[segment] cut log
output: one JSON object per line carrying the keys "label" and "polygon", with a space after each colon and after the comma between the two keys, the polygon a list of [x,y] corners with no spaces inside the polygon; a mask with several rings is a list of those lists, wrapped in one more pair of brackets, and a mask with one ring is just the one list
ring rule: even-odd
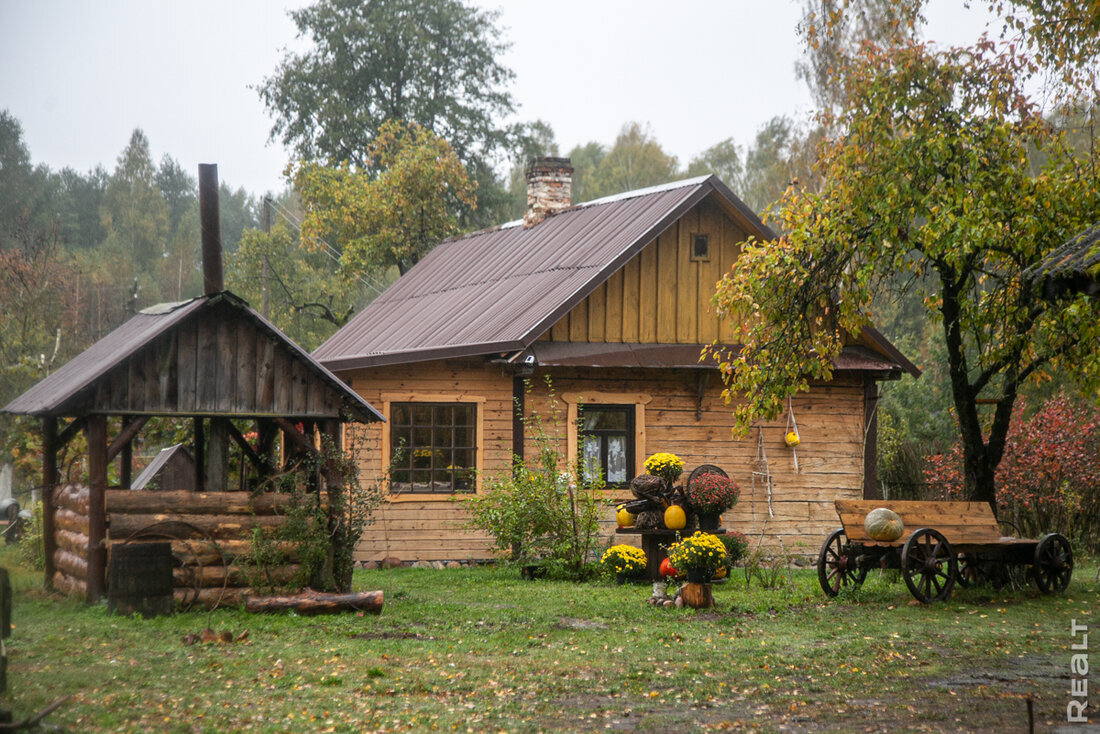
{"label": "cut log", "polygon": [[87,514],[80,514],[64,508],[58,508],[54,514],[54,528],[68,530],[88,536],[89,531],[89,519]]}
{"label": "cut log", "polygon": [[114,514],[157,514],[162,513],[206,515],[210,514],[233,515],[271,515],[284,512],[291,503],[292,495],[284,493],[266,493],[254,494],[247,492],[196,492],[185,490],[156,491],[118,489],[106,491],[107,512]]}
{"label": "cut log", "polygon": [[[239,566],[191,566],[173,569],[173,581],[176,586],[189,586],[202,588],[227,585],[234,586],[242,586],[252,580],[249,572]],[[273,585],[287,584],[301,568],[298,564],[288,564],[268,569],[264,572],[256,571],[264,580]]]}
{"label": "cut log", "polygon": [[180,538],[192,537],[222,539],[239,539],[247,537],[251,528],[257,527],[266,532],[272,532],[286,522],[283,516],[213,515],[159,513],[155,514],[111,514],[109,526],[113,540],[124,540],[143,531]]}
{"label": "cut log", "polygon": [[[184,539],[186,540],[171,540],[173,556],[181,566],[196,565],[204,566],[211,565],[225,565],[240,557],[249,555],[252,550],[252,541],[245,539],[228,539],[214,540]],[[283,552],[282,560],[296,562],[298,558],[297,544],[291,541],[272,541],[272,547]]]}
{"label": "cut log", "polygon": [[67,530],[57,529],[55,533],[57,547],[68,551],[82,557],[86,557],[88,549],[88,538],[86,534]]}
{"label": "cut log", "polygon": [[55,568],[68,575],[77,578],[83,578],[87,576],[88,569],[86,556],[81,556],[61,548],[54,552],[54,560]]}
{"label": "cut log", "polygon": [[681,588],[681,596],[687,606],[694,608],[709,608],[714,606],[714,601],[712,591],[712,585],[709,583],[697,583],[687,582]]}
{"label": "cut log", "polygon": [[248,588],[230,587],[205,588],[201,589],[177,587],[172,591],[176,603],[184,607],[196,606],[210,608],[233,606],[239,604],[242,598],[249,590]]}
{"label": "cut log", "polygon": [[53,580],[53,586],[55,590],[68,595],[82,598],[86,597],[87,591],[86,582],[82,579],[75,578],[58,570],[54,575]]}
{"label": "cut log", "polygon": [[254,613],[293,610],[301,614],[329,614],[347,611],[360,611],[380,614],[383,606],[383,591],[379,590],[341,594],[337,593],[324,593],[307,590],[299,594],[290,596],[270,596],[266,597],[250,596],[245,599],[245,610]]}
{"label": "cut log", "polygon": [[67,509],[79,514],[86,515],[88,514],[90,492],[88,487],[75,485],[65,485],[56,490],[54,496],[55,507]]}

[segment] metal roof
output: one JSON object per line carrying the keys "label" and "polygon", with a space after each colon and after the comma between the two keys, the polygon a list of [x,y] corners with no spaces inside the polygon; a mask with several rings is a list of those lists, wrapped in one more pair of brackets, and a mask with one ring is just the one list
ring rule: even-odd
{"label": "metal roof", "polygon": [[765,239],[776,236],[718,179],[711,175],[621,194],[570,207],[527,229],[510,224],[444,241],[386,291],[313,352],[315,358],[335,370],[453,357],[481,355],[524,349],[694,205],[713,193],[735,212],[748,230]]}
{"label": "metal roof", "polygon": [[354,391],[237,296],[226,291],[178,303],[162,304],[139,313],[98,341],[4,407],[0,412],[34,415],[65,415],[97,382],[153,341],[197,314],[218,304],[227,304],[238,309],[260,329],[275,337],[291,354],[340,395],[342,405],[360,421],[384,420],[380,414]]}
{"label": "metal roof", "polygon": [[[700,359],[701,351],[709,345],[697,344],[651,344],[555,342],[538,341],[512,361],[522,363],[527,355],[534,357],[536,364],[543,366],[659,368],[714,369],[718,363],[711,358]],[[850,370],[892,372],[898,368],[898,364],[863,346],[845,346],[834,364],[835,370]]]}
{"label": "metal roof", "polygon": [[[778,236],[713,174],[610,196],[570,207],[525,230],[518,221],[445,241],[312,353],[331,370],[342,370],[450,358],[498,354],[532,348],[539,360],[594,355],[644,366],[698,366],[698,347],[690,345],[630,345],[616,350],[605,344],[553,348],[535,340],[703,198],[713,197],[750,233],[765,241]],[[877,331],[867,328],[860,334],[860,342],[908,373],[917,376],[921,372]],[[885,363],[871,360],[867,369],[882,369]]]}

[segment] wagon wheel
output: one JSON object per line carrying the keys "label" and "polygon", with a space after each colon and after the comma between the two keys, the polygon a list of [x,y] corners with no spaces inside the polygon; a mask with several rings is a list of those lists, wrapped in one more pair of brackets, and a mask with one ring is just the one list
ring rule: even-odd
{"label": "wagon wheel", "polygon": [[834,531],[826,540],[820,549],[817,567],[819,584],[827,596],[835,597],[843,586],[851,584],[857,587],[862,584],[867,570],[859,567],[852,546],[848,542],[842,527]]}
{"label": "wagon wheel", "polygon": [[942,601],[948,598],[958,575],[958,562],[945,537],[934,528],[921,528],[914,532],[902,547],[901,568],[906,585],[915,598],[925,604],[935,600]]}
{"label": "wagon wheel", "polygon": [[704,474],[713,474],[728,478],[728,474],[721,468],[712,464],[703,464],[696,468],[690,473],[685,486],[689,486],[700,476]]}
{"label": "wagon wheel", "polygon": [[1059,533],[1051,533],[1042,537],[1036,547],[1032,567],[1032,571],[1037,587],[1044,593],[1064,590],[1069,584],[1073,568],[1073,555],[1069,541]]}

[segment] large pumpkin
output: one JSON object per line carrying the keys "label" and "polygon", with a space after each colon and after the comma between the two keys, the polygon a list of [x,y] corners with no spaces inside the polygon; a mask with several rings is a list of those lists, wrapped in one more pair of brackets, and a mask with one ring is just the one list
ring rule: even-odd
{"label": "large pumpkin", "polygon": [[864,523],[865,531],[869,538],[880,541],[894,541],[901,537],[904,530],[903,522],[897,513],[887,508],[876,508],[867,514]]}
{"label": "large pumpkin", "polygon": [[686,514],[683,508],[677,505],[671,505],[664,511],[664,523],[666,528],[674,530],[683,529],[686,525]]}

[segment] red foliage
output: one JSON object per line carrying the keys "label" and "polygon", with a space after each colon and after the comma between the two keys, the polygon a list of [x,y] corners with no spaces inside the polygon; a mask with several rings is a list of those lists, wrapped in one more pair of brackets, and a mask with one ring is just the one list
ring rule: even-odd
{"label": "red foliage", "polygon": [[[1013,522],[1025,537],[1037,537],[1048,532],[1058,532],[1087,545],[1097,545],[1100,528],[1100,409],[1059,395],[1047,400],[1033,416],[1024,420],[1022,400],[1017,404],[1007,438],[1004,456],[996,471],[996,493],[999,518]],[[949,452],[926,458],[925,479],[940,486],[942,499],[963,499],[962,451],[958,443]]]}

